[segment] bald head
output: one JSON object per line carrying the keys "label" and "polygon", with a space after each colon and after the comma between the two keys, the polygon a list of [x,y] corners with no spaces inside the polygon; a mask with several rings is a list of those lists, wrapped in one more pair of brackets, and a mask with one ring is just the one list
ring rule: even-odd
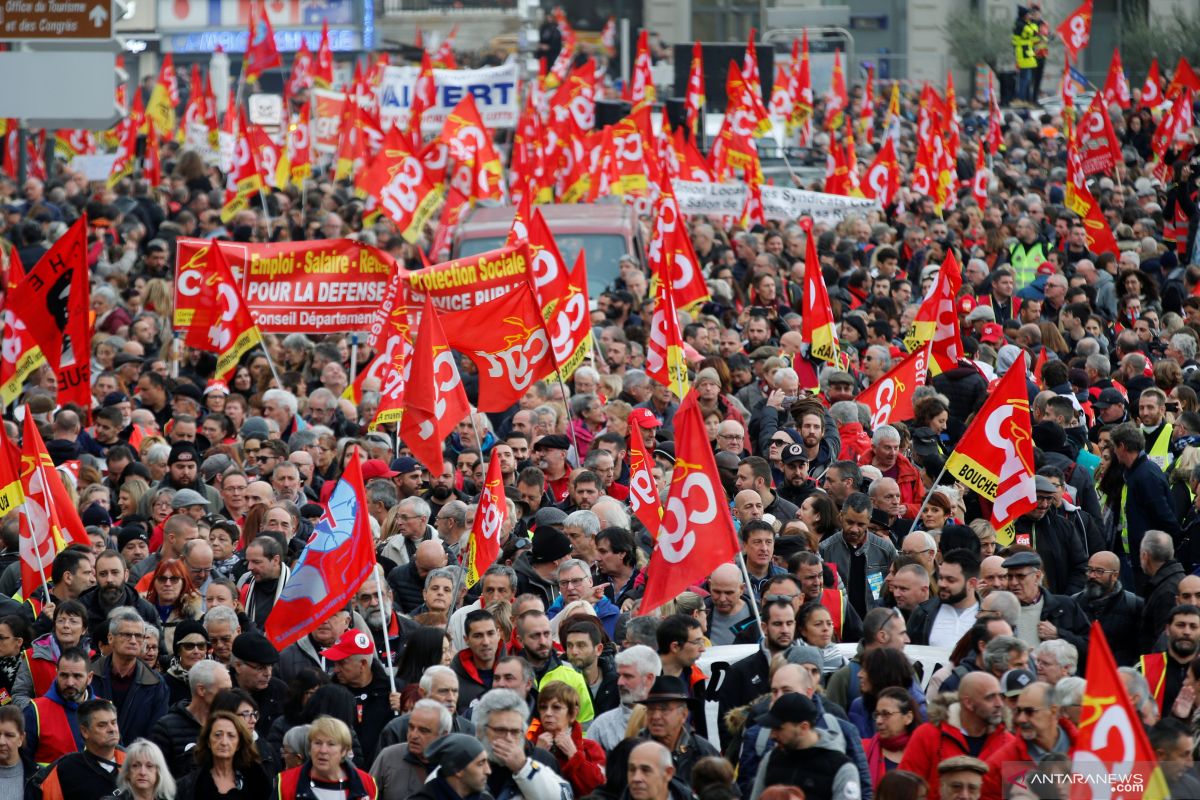
{"label": "bald head", "polygon": [[[735,564],[727,563],[720,566],[711,574],[710,581],[711,584],[729,585],[740,586],[742,582],[742,577],[739,569]],[[756,494],[753,491],[749,494]]]}
{"label": "bald head", "polygon": [[445,550],[439,541],[427,540],[419,543],[417,547],[414,559],[418,570],[421,574],[426,574],[434,569],[445,566],[447,562]]}
{"label": "bald head", "polygon": [[1192,575],[1188,575],[1181,580],[1177,588],[1176,605],[1189,604],[1194,605],[1200,602],[1200,576]]}
{"label": "bald head", "polygon": [[986,558],[981,562],[979,585],[980,594],[985,597],[992,592],[1004,589],[1006,585],[1006,571],[1002,565],[1005,558],[993,555]]}
{"label": "bald head", "polygon": [[987,670],[971,672],[963,676],[959,688],[960,701],[964,723],[992,728],[1003,722],[1004,708],[1004,701],[998,679]]}

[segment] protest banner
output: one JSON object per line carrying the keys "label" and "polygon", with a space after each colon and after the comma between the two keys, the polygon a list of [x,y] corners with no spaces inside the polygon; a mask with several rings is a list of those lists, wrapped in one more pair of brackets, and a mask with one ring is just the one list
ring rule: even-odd
{"label": "protest banner", "polygon": [[[433,70],[436,87],[435,105],[422,111],[422,130],[426,135],[437,134],[442,130],[451,111],[467,95],[473,96],[483,123],[492,130],[515,128],[520,110],[518,102],[518,64],[511,62],[500,66],[471,70]],[[380,121],[386,127],[390,121],[402,127],[407,126],[413,89],[420,70],[415,66],[390,66],[385,69],[378,91],[380,106]]]}
{"label": "protest banner", "polygon": [[[852,213],[863,213],[879,206],[875,200],[800,190],[792,188],[763,185],[760,190],[766,219],[794,221],[802,217],[811,217],[816,224],[836,224]],[[687,215],[740,216],[745,205],[747,188],[745,183],[738,181],[715,183],[675,180],[673,184],[680,211]]]}
{"label": "protest banner", "polygon": [[503,295],[519,284],[527,280],[528,252],[523,244],[501,248],[435,265],[411,273],[407,276],[413,304],[420,304],[429,293],[434,307],[441,311],[461,311],[470,309]]}
{"label": "protest banner", "polygon": [[[266,333],[302,332],[313,333],[364,331],[370,328],[377,309],[385,301],[390,276],[397,266],[393,258],[382,251],[347,239],[269,244],[253,244],[223,241],[219,246],[257,325]],[[196,287],[189,285],[187,276],[202,274],[185,268],[198,259],[206,259],[213,244],[210,240],[182,238],[177,241],[177,280],[175,290],[175,328],[184,332],[191,324],[195,309]]]}
{"label": "protest banner", "polygon": [[336,152],[339,136],[339,125],[341,121],[345,97],[343,93],[314,88],[312,95],[312,148],[319,153],[332,154]]}

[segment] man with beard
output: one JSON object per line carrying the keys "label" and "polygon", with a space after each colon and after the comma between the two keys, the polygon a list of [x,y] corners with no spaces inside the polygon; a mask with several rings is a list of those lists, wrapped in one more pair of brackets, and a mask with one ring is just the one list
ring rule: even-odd
{"label": "man with beard", "polygon": [[[831,463],[837,459],[841,448],[840,436],[830,417],[827,421],[827,413],[818,401],[811,400],[793,407],[792,413],[797,422],[808,463],[808,474],[811,480],[819,480]],[[830,431],[827,437],[827,423]]]}
{"label": "man with beard", "polygon": [[808,478],[808,459],[806,455],[804,446],[800,444],[792,444],[784,446],[780,457],[784,480],[783,485],[779,489],[779,497],[797,507],[801,506],[807,497],[818,491],[817,486]]}
{"label": "man with beard", "polygon": [[129,573],[124,557],[116,551],[110,549],[102,551],[96,558],[95,567],[96,585],[82,593],[78,599],[88,611],[87,625],[93,641],[99,640],[98,633],[107,623],[108,613],[119,606],[133,607],[143,619],[154,625],[161,624],[157,612],[128,582]]}
{"label": "man with beard", "polygon": [[1060,720],[1059,708],[1054,701],[1053,686],[1043,681],[1036,681],[1028,686],[1020,693],[1015,710],[1013,723],[1017,736],[986,759],[989,768],[984,780],[982,797],[988,800],[1000,800],[1004,795],[1003,786],[1005,782],[1016,782],[1027,775],[1012,768],[1017,764],[1023,765],[1018,769],[1028,770],[1051,753],[1066,755],[1074,746],[1076,729],[1069,721]]}
{"label": "man with beard", "polygon": [[764,513],[772,514],[776,519],[787,520],[795,518],[799,508],[792,503],[778,496],[772,489],[773,476],[769,462],[764,458],[757,456],[749,456],[741,461],[738,470],[735,485],[738,491],[753,490],[760,496]]}
{"label": "man with beard", "polygon": [[45,695],[34,699],[24,710],[25,752],[36,764],[48,764],[69,753],[79,752],[83,744],[77,713],[78,705],[92,696],[89,690],[91,679],[87,654],[79,648],[67,648],[60,656],[54,681]]}
{"label": "man with beard", "polygon": [[1100,551],[1090,557],[1086,570],[1086,581],[1084,590],[1072,596],[1091,621],[1099,621],[1109,643],[1117,666],[1131,666],[1137,661],[1139,652],[1137,645],[1144,600],[1135,594],[1124,589],[1119,578],[1120,562],[1116,554],[1109,551]]}
{"label": "man with beard", "polygon": [[571,446],[568,437],[560,434],[551,434],[540,438],[534,445],[534,463],[543,471],[545,478],[545,489],[554,504],[561,504],[568,498],[570,487],[570,472],[566,459]]}
{"label": "man with beard", "polygon": [[1181,690],[1190,665],[1197,655],[1197,649],[1200,644],[1200,607],[1193,605],[1179,605],[1172,610],[1166,628],[1168,643],[1166,652],[1147,653],[1140,658],[1137,667],[1147,680],[1158,703],[1160,715],[1172,711],[1175,701]]}
{"label": "man with beard", "polygon": [[608,753],[625,738],[625,732],[635,706],[643,701],[649,694],[656,678],[661,669],[661,660],[655,651],[646,645],[635,645],[618,653],[615,658],[618,690],[620,705],[597,716],[593,721],[586,734],[587,738],[597,741]]}
{"label": "man with beard", "polygon": [[[366,621],[374,641],[378,657],[385,666],[396,666],[400,651],[407,638],[418,626],[411,618],[398,613],[392,599],[391,590],[385,580],[381,580],[382,571],[378,566],[360,587],[353,600],[354,611]],[[388,659],[390,649],[391,665]],[[385,619],[384,608],[388,611]]]}
{"label": "man with beard", "polygon": [[[789,600],[771,600],[764,603],[761,610],[763,635],[758,651],[733,664],[721,693],[719,720],[725,721],[726,713],[732,709],[749,703],[769,689],[769,674],[771,662],[775,655],[786,652],[795,639],[796,610]],[[723,746],[728,743],[729,730],[722,724],[721,735]]]}
{"label": "man with beard", "polygon": [[908,627],[913,644],[924,645],[952,649],[974,624],[979,608],[979,599],[976,592],[979,572],[979,558],[965,549],[954,549],[945,554],[937,573],[938,595],[915,609],[910,617]]}

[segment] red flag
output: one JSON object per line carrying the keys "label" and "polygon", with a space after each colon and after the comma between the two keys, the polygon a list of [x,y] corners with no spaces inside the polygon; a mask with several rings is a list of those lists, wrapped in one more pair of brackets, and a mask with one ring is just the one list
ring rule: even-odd
{"label": "red flag", "polygon": [[314,82],[313,71],[314,71],[312,54],[308,47],[306,39],[301,38],[300,47],[294,58],[290,74],[284,85],[285,97],[290,97],[312,88]]}
{"label": "red flag", "polygon": [[910,353],[927,341],[934,340],[931,369],[935,375],[954,366],[962,351],[957,312],[957,295],[962,286],[961,268],[952,252],[948,253],[939,270],[937,281],[930,292],[923,300],[910,330],[903,341]]}
{"label": "red flag", "polygon": [[177,276],[177,291],[182,295],[192,295],[195,310],[187,330],[185,345],[196,349],[218,354],[217,365],[213,380],[226,380],[232,373],[243,355],[261,342],[261,334],[247,307],[236,282],[219,246],[213,244],[188,262],[180,266]]}
{"label": "red flag", "polygon": [[59,402],[80,402],[85,409],[90,408],[90,328],[90,283],[87,262],[87,219],[82,216],[50,249],[10,294],[7,302],[13,308],[20,309],[22,318],[29,332],[58,376]]}
{"label": "red flag", "polygon": [[110,190],[121,180],[134,174],[137,159],[136,150],[138,135],[138,128],[131,115],[118,123],[113,130],[115,136],[117,140],[117,148],[107,181],[107,186]]}
{"label": "red flag", "polygon": [[685,102],[688,130],[695,132],[701,109],[705,103],[705,88],[703,70],[703,50],[700,42],[696,41],[693,45]]}
{"label": "red flag", "polygon": [[90,545],[90,541],[78,513],[59,476],[31,414],[25,414],[21,460],[21,485],[25,499],[20,524],[20,549],[22,564],[22,595],[27,598],[41,585],[48,581],[54,557],[70,544]]}
{"label": "red flag", "polygon": [[496,562],[499,552],[499,536],[505,520],[507,509],[500,459],[493,454],[489,461],[488,471],[478,504],[464,556],[460,561],[466,568],[465,584],[468,589],[479,582],[483,573]]}
{"label": "red flag", "polygon": [[1043,367],[1046,363],[1048,359],[1048,349],[1043,347],[1040,351],[1034,365],[1032,374],[1035,385],[1041,386],[1042,382],[1041,376]]}
{"label": "red flag", "polygon": [[632,429],[628,438],[629,478],[629,501],[631,509],[653,538],[657,538],[662,523],[663,507],[652,472],[652,462],[647,452],[640,430]]}
{"label": "red flag", "polygon": [[636,53],[634,61],[627,99],[635,111],[654,102],[656,93],[651,70],[652,64],[648,42],[648,31],[643,28],[639,34],[636,46]]}
{"label": "red flag", "polygon": [[532,384],[552,374],[556,368],[548,336],[537,302],[528,284],[520,284],[499,297],[466,310],[445,315],[442,320],[449,345],[472,360],[478,368],[479,392],[478,410],[485,412],[504,411],[522,398]]}
{"label": "red flag", "polygon": [[865,404],[870,412],[872,428],[892,422],[913,419],[912,396],[915,389],[926,384],[932,340],[924,346],[908,355],[857,397],[856,402]]}
{"label": "red flag", "polygon": [[449,69],[458,69],[458,65],[454,52],[454,47],[459,28],[457,22],[451,29],[449,33],[444,37],[432,58],[434,68]]}
{"label": "red flag", "polygon": [[[1093,796],[1088,787],[1107,786],[1110,776],[1116,775],[1129,790],[1117,790],[1113,797],[1159,800],[1168,796],[1169,789],[1138,713],[1133,707],[1100,622],[1093,622],[1089,633],[1085,686],[1081,707],[1080,724],[1071,753],[1071,775],[1080,779],[1072,782],[1071,800],[1082,800]],[[1001,780],[1011,777],[1002,773],[996,777]]]}
{"label": "red flag", "polygon": [[1153,58],[1145,81],[1141,88],[1139,102],[1139,108],[1153,108],[1163,101],[1160,71],[1157,58]]}
{"label": "red flag", "polygon": [[426,51],[423,55],[419,73],[413,88],[407,131],[415,148],[419,148],[423,139],[422,129],[423,113],[436,105],[436,80],[433,73],[432,62],[429,54]]}
{"label": "red flag", "polygon": [[847,109],[849,102],[844,74],[842,69],[840,47],[835,52],[834,62],[829,89],[826,99],[825,125],[827,130],[834,131],[839,130],[842,126],[844,113]]}
{"label": "red flag", "polygon": [[163,182],[160,155],[160,141],[157,129],[153,120],[148,119],[148,131],[145,148],[142,173],[143,177],[151,187],[157,187]]}
{"label": "red flag", "polygon": [[422,161],[409,150],[400,131],[394,127],[387,134],[386,144],[363,179],[363,187],[379,201],[380,210],[394,222],[404,238],[412,244],[421,237],[425,225],[437,210],[440,193],[430,181]]}
{"label": "red flag", "polygon": [[647,580],[638,615],[649,614],[690,586],[704,580],[719,566],[734,559],[740,550],[695,391],[683,400],[674,418],[676,461],[662,523],[654,551],[647,569]]}
{"label": "red flag", "polygon": [[866,197],[878,200],[885,207],[891,204],[899,185],[899,176],[900,172],[895,153],[895,140],[888,136],[880,148],[867,171],[863,184],[863,192]]}
{"label": "red flag", "polygon": [[669,282],[662,279],[661,274],[656,274],[656,294],[652,317],[650,338],[647,344],[644,369],[649,377],[672,391],[681,398],[687,394],[688,378],[684,347],[673,290]]}
{"label": "red flag", "polygon": [[[347,465],[327,504],[270,613],[263,629],[277,650],[281,650],[314,630],[334,613],[343,608],[371,573],[376,562],[359,455],[356,451]],[[365,647],[371,640],[367,634],[359,633]]]}
{"label": "red flag", "polygon": [[[17,313],[10,301],[0,312],[0,319],[3,323],[3,345],[0,349],[0,406],[8,406],[18,398],[28,377],[46,361],[38,346],[21,317]],[[10,296],[25,272],[16,249],[9,252],[6,291]],[[7,512],[0,511],[0,516]]]}
{"label": "red flag", "polygon": [[770,131],[771,125],[768,112],[763,103],[762,83],[757,58],[757,47],[755,43],[756,29],[750,28],[747,47],[744,53],[741,75],[747,89],[750,109],[757,128],[760,134],[764,134]]}
{"label": "red flag", "polygon": [[411,378],[411,360],[413,352],[408,281],[393,275],[382,307],[377,311],[368,344],[374,349],[381,351],[377,358],[363,371],[364,375],[372,374],[380,380],[380,401],[369,427],[372,431],[384,424],[396,424],[402,420],[408,383]]}
{"label": "red flag", "polygon": [[838,363],[839,348],[836,326],[815,244],[817,236],[809,223],[806,233],[806,249],[804,287],[805,311],[802,316],[802,340],[809,343],[811,357],[834,364]]}
{"label": "red flag", "polygon": [[1092,20],[1093,0],[1086,0],[1058,26],[1056,31],[1062,39],[1071,61],[1077,61],[1079,53],[1086,47],[1090,38],[1090,32]]}
{"label": "red flag", "polygon": [[991,521],[998,534],[998,540],[1004,547],[1012,543],[1011,523],[1036,507],[1031,422],[1026,384],[1027,376],[1027,356],[1022,353],[997,384],[947,460],[945,470],[986,499],[993,501]]}
{"label": "red flag", "polygon": [[1078,126],[1078,139],[1083,170],[1086,175],[1110,171],[1123,162],[1121,148],[1110,119],[1107,106],[1100,95],[1095,95],[1086,113],[1080,118]]}
{"label": "red flag", "polygon": [[18,509],[24,501],[24,496],[21,479],[21,455],[15,444],[0,429],[0,515],[5,516],[11,512]]}
{"label": "red flag", "polygon": [[790,133],[798,132],[801,146],[810,143],[812,132],[812,117],[814,109],[814,97],[812,89],[810,73],[810,58],[807,28],[803,29],[798,65],[794,58],[791,72],[792,114],[787,127]]}
{"label": "red flag", "polygon": [[1200,92],[1200,78],[1192,68],[1186,57],[1181,56],[1173,72],[1171,81],[1167,88],[1165,95],[1169,98],[1182,88],[1187,88],[1195,92]]}
{"label": "red flag", "polygon": [[406,398],[407,405],[401,424],[401,436],[419,461],[431,470],[440,469],[444,439],[471,410],[468,402],[454,354],[450,349],[438,315],[434,309],[430,297],[426,295],[416,338]]}
{"label": "red flag", "polygon": [[249,38],[245,54],[244,65],[245,81],[255,83],[261,74],[269,69],[282,66],[282,61],[274,39],[274,32],[264,7],[251,0],[249,12]]}
{"label": "red flag", "polygon": [[287,163],[290,171],[289,179],[293,185],[300,186],[312,173],[312,156],[310,114],[310,104],[306,103],[300,110],[298,121],[289,125],[286,143]]}
{"label": "red flag", "polygon": [[329,36],[328,21],[323,21],[321,36],[313,70],[313,82],[319,88],[327,90],[333,88],[333,73],[334,61]]}
{"label": "red flag", "polygon": [[998,151],[1003,139],[1001,123],[1001,115],[999,101],[999,95],[995,88],[992,73],[989,72],[989,84],[988,88],[989,104],[989,113],[987,139],[989,155],[994,156]]}
{"label": "red flag", "polygon": [[985,154],[986,148],[985,143],[981,141],[978,148],[975,170],[972,182],[972,193],[981,211],[987,208],[988,186],[990,179],[990,171],[986,164]]}
{"label": "red flag", "polygon": [[1123,109],[1129,109],[1131,105],[1131,96],[1130,87],[1121,61],[1119,49],[1114,47],[1113,54],[1104,86],[1101,93],[1106,107],[1116,104]]}

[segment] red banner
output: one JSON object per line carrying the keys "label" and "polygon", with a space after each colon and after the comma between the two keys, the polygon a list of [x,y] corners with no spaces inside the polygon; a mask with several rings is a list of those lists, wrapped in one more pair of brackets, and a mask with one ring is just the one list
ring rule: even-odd
{"label": "red banner", "polygon": [[[255,244],[220,241],[220,251],[239,285],[243,297],[257,325],[265,333],[297,332],[322,333],[366,330],[371,327],[376,312],[386,296],[390,276],[397,267],[393,258],[381,250],[347,239]],[[188,267],[207,263],[212,240],[183,238],[177,239],[175,309],[174,327],[186,334],[196,310],[197,287],[187,282],[187,276],[202,274]]]}

